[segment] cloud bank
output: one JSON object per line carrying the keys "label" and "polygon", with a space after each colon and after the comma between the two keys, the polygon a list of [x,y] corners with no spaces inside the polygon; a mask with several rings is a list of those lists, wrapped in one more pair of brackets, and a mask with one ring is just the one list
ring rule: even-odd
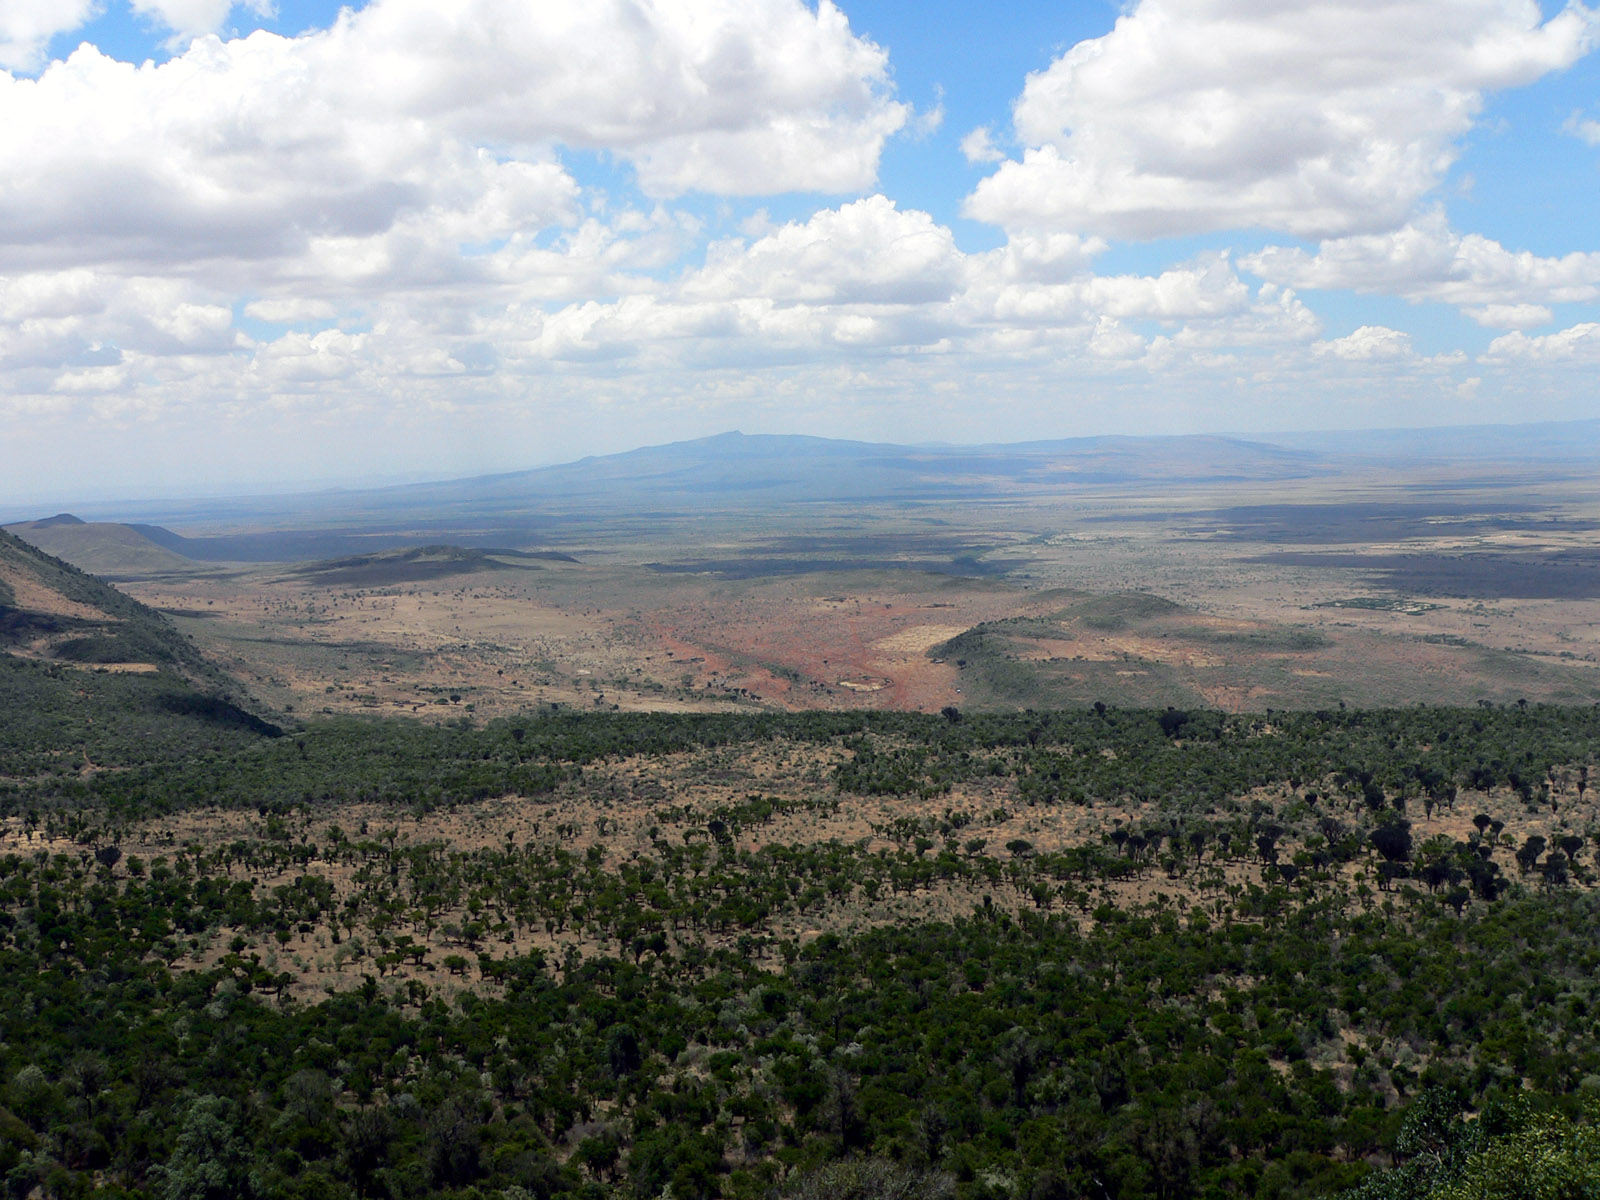
{"label": "cloud bank", "polygon": [[[943,106],[920,114],[898,92],[892,56],[828,0],[619,0],[531,5],[522,0],[375,0],[296,36],[227,30],[252,10],[218,0],[136,0],[134,12],[171,51],[129,63],[88,42],[49,62],[50,48],[96,14],[92,2],[13,0],[0,15],[0,411],[13,428],[135,435],[141,425],[233,431],[319,427],[329,447],[356,445],[380,418],[427,433],[404,451],[420,462],[448,429],[548,427],[578,450],[600,417],[638,440],[738,425],[885,436],[993,437],[1114,428],[1233,428],[1492,418],[1515,377],[1521,414],[1532,370],[1547,371],[1556,412],[1586,402],[1571,380],[1594,355],[1600,252],[1585,245],[1544,254],[1452,224],[1448,180],[1495,93],[1549,78],[1584,59],[1598,36],[1595,14],[1575,4],[1547,18],[1531,0],[1330,0],[1314,5],[1236,0],[1138,0],[1104,35],[1075,44],[1014,86],[1012,111],[942,124]],[[928,204],[897,197],[882,168],[894,154],[932,161]],[[1553,138],[1581,156],[1593,119],[1566,106],[1550,120]],[[1360,309],[1366,298],[1407,304],[1420,320]],[[989,227],[978,241],[955,212]]]}

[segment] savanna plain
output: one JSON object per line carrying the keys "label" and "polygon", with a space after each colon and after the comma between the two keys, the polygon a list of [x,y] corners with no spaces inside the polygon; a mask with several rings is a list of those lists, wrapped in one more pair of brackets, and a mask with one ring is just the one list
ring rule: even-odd
{"label": "savanna plain", "polygon": [[1335,453],[1216,439],[1127,439],[940,452],[734,436],[485,481],[276,501],[198,502],[20,520],[0,536],[0,1171],[8,1196],[928,1197],[1439,1196],[1594,1194],[1600,1010],[1600,508],[1587,459],[1552,459],[1542,432],[1422,457],[1380,441]]}

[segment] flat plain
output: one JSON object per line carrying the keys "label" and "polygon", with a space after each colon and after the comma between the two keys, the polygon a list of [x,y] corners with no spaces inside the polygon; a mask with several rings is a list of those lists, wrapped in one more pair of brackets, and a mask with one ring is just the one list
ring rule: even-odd
{"label": "flat plain", "polygon": [[321,516],[313,544],[294,513],[201,520],[191,543],[294,554],[308,546],[372,549],[320,559],[251,563],[173,560],[165,547],[140,569],[121,532],[109,543],[90,525],[18,530],[150,603],[269,702],[292,711],[502,715],[542,703],[635,709],[1046,707],[1089,704],[1204,705],[1231,711],[1348,705],[1600,700],[1600,499],[1586,470],[1536,471],[1525,461],[1442,460],[1404,465],[1385,460],[1339,459],[1289,478],[1164,478],[1153,470],[1127,479],[1047,479],[1024,486],[992,477],[958,495],[759,502],[712,486],[661,497],[634,480],[599,498],[501,504],[493,521],[417,500]]}

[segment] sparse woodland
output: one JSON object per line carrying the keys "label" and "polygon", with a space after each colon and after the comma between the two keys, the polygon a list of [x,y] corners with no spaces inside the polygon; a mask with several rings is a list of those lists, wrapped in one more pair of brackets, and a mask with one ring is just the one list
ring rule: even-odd
{"label": "sparse woodland", "polygon": [[[1099,709],[1053,713],[697,715],[544,712],[481,726],[335,720],[277,732],[217,710],[162,727],[158,705],[93,725],[46,702],[59,681],[28,664],[0,683],[38,692],[32,721],[5,725],[0,765],[0,1177],[6,1195],[182,1197],[945,1197],[969,1200],[1218,1196],[1480,1196],[1537,1176],[1541,1195],[1594,1195],[1600,1064],[1600,817],[1595,796],[1600,710],[1549,706],[1257,714]],[[121,690],[155,685],[89,674],[90,686]]]}

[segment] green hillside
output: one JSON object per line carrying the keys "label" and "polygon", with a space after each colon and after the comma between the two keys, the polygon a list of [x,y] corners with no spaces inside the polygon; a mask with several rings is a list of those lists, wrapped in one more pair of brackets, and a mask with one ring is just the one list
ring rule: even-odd
{"label": "green hillside", "polygon": [[330,586],[381,587],[425,581],[468,573],[541,569],[539,560],[576,562],[571,556],[554,552],[530,552],[506,549],[477,549],[445,544],[438,544],[316,561],[296,568],[291,573]]}
{"label": "green hillside", "polygon": [[251,701],[234,679],[207,662],[195,647],[160,614],[92,576],[0,530],[0,777],[25,777],[53,771],[154,761],[175,753],[236,748],[279,731],[251,710]]}
{"label": "green hillside", "polygon": [[199,568],[196,563],[170,548],[159,544],[139,530],[125,524],[84,522],[66,513],[45,520],[6,526],[6,530],[32,545],[85,571],[111,578],[195,572]]}

